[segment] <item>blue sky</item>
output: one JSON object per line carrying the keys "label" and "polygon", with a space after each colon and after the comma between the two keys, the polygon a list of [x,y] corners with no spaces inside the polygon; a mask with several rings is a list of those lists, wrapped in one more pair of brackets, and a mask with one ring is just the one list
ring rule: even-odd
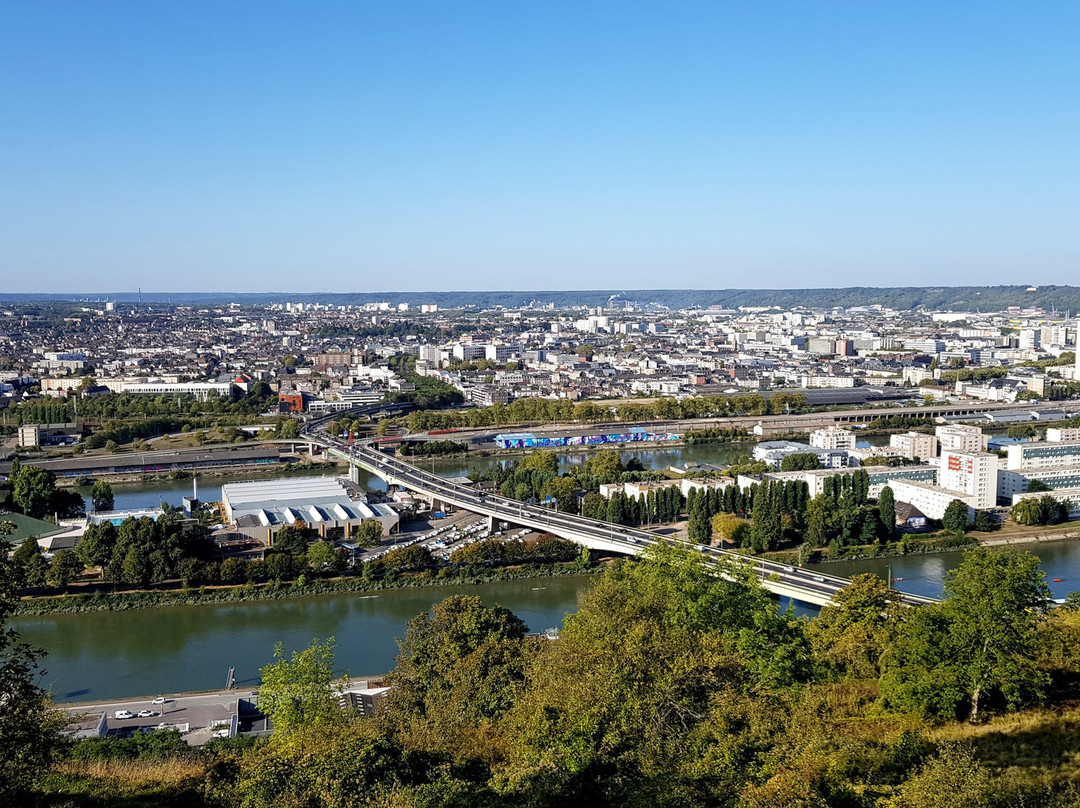
{"label": "blue sky", "polygon": [[915,0],[660,3],[616,2],[79,2],[7,0],[0,5],[0,285],[2,291],[332,291],[633,288],[776,288],[809,286],[1080,283],[1080,2],[922,2]]}

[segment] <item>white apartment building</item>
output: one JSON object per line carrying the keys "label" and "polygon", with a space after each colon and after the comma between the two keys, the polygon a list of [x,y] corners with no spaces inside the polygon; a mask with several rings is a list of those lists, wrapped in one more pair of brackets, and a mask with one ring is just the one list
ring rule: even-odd
{"label": "white apartment building", "polygon": [[1075,466],[1080,466],[1080,442],[1056,442],[1035,441],[1007,446],[1007,469],[1017,471],[1063,468]]}
{"label": "white apartment building", "polygon": [[438,365],[442,359],[443,353],[443,349],[437,345],[422,345],[419,349],[418,359]]}
{"label": "white apartment building", "polygon": [[185,383],[124,383],[122,389],[124,393],[140,395],[191,395],[200,400],[206,401],[212,396],[229,396],[234,385],[232,381],[218,383],[214,382],[206,383],[189,382]]}
{"label": "white apartment building", "polygon": [[459,343],[453,347],[453,354],[458,360],[465,361],[472,361],[478,359],[484,359],[486,356],[486,346],[482,344],[466,343]]}
{"label": "white apartment building", "polygon": [[810,446],[817,448],[831,450],[855,450],[856,441],[854,433],[844,428],[832,426],[813,431],[810,435]]}
{"label": "white apartment building", "polygon": [[1080,441],[1080,427],[1072,428],[1047,428],[1045,439],[1048,442],[1069,442]]}
{"label": "white apartment building", "polygon": [[939,486],[944,489],[962,494],[972,499],[969,504],[976,508],[986,508],[995,507],[997,500],[997,490],[998,458],[995,454],[983,452],[972,453],[949,451],[943,451],[939,467]]}
{"label": "white apartment building", "polygon": [[1050,492],[1017,493],[1013,495],[1011,501],[1013,505],[1023,499],[1033,498],[1038,499],[1049,494],[1059,502],[1064,502],[1069,506],[1068,520],[1080,519],[1080,487],[1056,489]]}
{"label": "white apartment building", "polygon": [[970,496],[929,484],[910,481],[895,480],[891,485],[896,501],[909,504],[930,518],[938,520],[942,519],[950,503],[956,498],[966,503],[969,509],[968,516],[969,522],[973,520],[975,508],[975,496]]}
{"label": "white apartment building", "polygon": [[923,461],[937,456],[938,444],[938,438],[934,435],[915,432],[909,432],[902,434],[894,434],[890,436],[890,447],[899,451],[901,456],[911,459],[919,458]]}
{"label": "white apartment building", "polygon": [[936,427],[935,434],[940,444],[941,452],[952,451],[969,453],[982,452],[985,447],[984,437],[981,427],[958,424],[954,425],[942,425]]}
{"label": "white apartment building", "polygon": [[1010,501],[1016,494],[1027,492],[1030,481],[1039,481],[1056,491],[1062,489],[1080,487],[1080,466],[1058,468],[1020,471],[998,470],[998,500]]}

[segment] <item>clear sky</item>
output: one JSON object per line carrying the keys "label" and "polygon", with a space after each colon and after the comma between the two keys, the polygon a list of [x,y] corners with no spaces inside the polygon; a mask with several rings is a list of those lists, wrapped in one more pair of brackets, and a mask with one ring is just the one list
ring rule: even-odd
{"label": "clear sky", "polygon": [[533,1],[216,2],[5,0],[0,5],[0,291],[340,291],[615,288],[776,288],[813,286],[1080,283],[1080,3],[913,0],[644,2]]}

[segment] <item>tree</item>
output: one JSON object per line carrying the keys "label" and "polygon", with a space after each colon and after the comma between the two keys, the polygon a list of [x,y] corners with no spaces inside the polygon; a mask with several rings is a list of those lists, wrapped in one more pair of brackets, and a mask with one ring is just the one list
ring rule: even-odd
{"label": "tree", "polygon": [[971,749],[953,744],[945,744],[934,758],[921,767],[915,775],[902,784],[895,800],[889,805],[899,808],[989,808],[1008,805],[1010,801],[1001,794],[1002,785],[978,760]]}
{"label": "tree", "polygon": [[738,546],[740,543],[741,535],[749,529],[749,522],[730,513],[718,513],[711,518],[712,536],[720,538],[721,548],[724,541],[729,541]]}
{"label": "tree", "polygon": [[59,588],[65,588],[83,572],[85,565],[73,549],[60,549],[55,552],[48,570],[48,580],[50,584]]}
{"label": "tree", "polygon": [[877,503],[878,513],[882,528],[882,535],[885,540],[891,539],[895,533],[896,519],[895,502],[894,493],[890,486],[885,485],[879,493]]}
{"label": "tree", "polygon": [[276,643],[274,654],[275,661],[260,669],[262,683],[259,693],[259,707],[270,719],[274,728],[273,742],[288,742],[295,734],[319,730],[343,723],[347,717],[340,707],[341,695],[347,682],[347,675],[338,680],[334,674],[334,637],[321,643],[316,639],[303,651],[294,651],[290,659],[286,659],[283,642]]}
{"label": "tree", "polygon": [[976,514],[974,525],[975,529],[980,532],[991,532],[999,529],[1001,527],[999,520],[986,511],[979,510]]}
{"label": "tree", "polygon": [[578,512],[578,494],[580,489],[572,477],[554,477],[543,484],[540,490],[541,500],[550,497],[554,499],[560,512],[575,514]]}
{"label": "tree", "polygon": [[692,544],[701,545],[711,545],[711,533],[712,529],[708,511],[706,497],[700,495],[695,502],[689,515],[688,530],[688,539]]}
{"label": "tree", "polygon": [[16,579],[20,587],[36,587],[45,585],[48,565],[42,554],[41,549],[35,537],[27,537],[17,548],[11,557],[15,567]]}
{"label": "tree", "polygon": [[960,566],[946,574],[945,587],[946,599],[941,603],[907,611],[893,647],[883,656],[881,692],[886,704],[950,718],[966,710],[971,721],[978,721],[984,696],[993,695],[1012,709],[1041,699],[1049,678],[1036,664],[1037,634],[1041,614],[1045,611],[1050,595],[1036,557],[1031,554],[980,548],[967,551]]}
{"label": "tree", "polygon": [[872,574],[861,574],[853,577],[850,584],[836,594],[831,604],[823,607],[818,617],[810,622],[807,631],[818,663],[829,678],[874,679],[880,675],[879,661],[891,643],[899,621],[899,607],[895,594],[886,582]]}
{"label": "tree", "polygon": [[111,486],[108,482],[101,480],[97,480],[93,485],[91,493],[92,511],[111,511],[114,507],[114,494]]}
{"label": "tree", "polygon": [[325,541],[318,541],[309,547],[307,553],[307,564],[313,570],[320,572],[327,570],[334,566],[337,557],[332,544]]}
{"label": "tree", "polygon": [[834,510],[834,501],[825,494],[812,499],[808,504],[805,517],[806,526],[804,534],[804,539],[814,547],[825,546],[827,539],[827,532]]}
{"label": "tree", "polygon": [[377,546],[381,541],[383,537],[383,525],[381,521],[377,519],[366,519],[352,528],[352,536],[355,541],[357,546],[363,548],[369,548]]}
{"label": "tree", "polygon": [[492,732],[496,722],[517,702],[524,685],[527,643],[525,623],[503,606],[487,607],[478,596],[451,596],[409,622],[404,639],[400,641],[397,666],[390,678],[391,687],[383,713],[384,725],[409,734],[426,747],[466,756],[471,747],[486,745],[483,736]]}
{"label": "tree", "polygon": [[153,579],[153,565],[148,552],[141,546],[131,546],[127,551],[122,560],[120,573],[121,579],[124,583],[140,586],[147,586]]}
{"label": "tree", "polygon": [[586,493],[582,499],[581,506],[582,515],[592,519],[605,520],[607,516],[607,500],[599,493],[594,491]]}
{"label": "tree", "polygon": [[37,466],[21,466],[17,468],[13,467],[11,475],[12,495],[14,502],[26,515],[39,518],[47,514],[55,492],[55,474]]}
{"label": "tree", "polygon": [[295,556],[306,555],[308,544],[318,539],[318,532],[303,522],[297,521],[278,530],[273,539],[273,547],[277,550]]}
{"label": "tree", "polygon": [[40,777],[49,771],[51,759],[60,742],[59,732],[67,722],[67,716],[52,710],[49,695],[38,683],[43,673],[38,666],[44,652],[21,641],[19,633],[7,625],[15,607],[16,576],[13,562],[8,559],[6,543],[0,540],[0,773],[0,804],[9,805],[31,804],[28,793]]}
{"label": "tree", "polygon": [[[581,598],[577,612],[567,617],[558,643],[544,643],[529,666],[529,686],[508,716],[521,765],[555,773],[555,781],[604,792],[603,798],[582,804],[624,805],[720,804],[720,800],[696,799],[685,791],[672,801],[674,752],[685,739],[694,738],[694,761],[703,762],[712,755],[741,754],[750,747],[709,745],[710,727],[716,726],[716,736],[739,731],[740,721],[732,712],[730,723],[722,717],[725,706],[743,702],[747,692],[765,693],[805,680],[809,670],[809,654],[799,621],[783,613],[745,569],[732,564],[720,579],[704,566],[700,554],[661,546],[647,550],[638,562],[610,567]],[[729,794],[738,793],[739,785],[726,780],[722,788]],[[553,798],[537,795],[533,804],[557,804]],[[614,774],[597,783],[601,770]]]}
{"label": "tree", "polygon": [[961,500],[957,499],[953,499],[948,505],[942,518],[942,525],[945,529],[958,535],[963,534],[969,526],[969,506]]}
{"label": "tree", "polygon": [[588,459],[585,464],[586,473],[596,478],[601,482],[614,482],[625,469],[620,452],[614,449],[606,449],[597,453]]}
{"label": "tree", "polygon": [[1034,525],[1039,523],[1040,515],[1040,509],[1038,500],[1034,498],[1028,497],[1020,500],[1014,504],[1010,510],[1010,516],[1013,521],[1019,524]]}
{"label": "tree", "polygon": [[237,557],[231,557],[221,561],[220,574],[222,582],[227,583],[234,584],[243,582],[247,577],[248,567],[248,563],[242,559]]}
{"label": "tree", "polygon": [[529,454],[522,458],[517,465],[519,470],[537,471],[545,474],[556,475],[558,472],[558,460],[554,453],[550,451],[537,451]]}
{"label": "tree", "polygon": [[818,469],[822,467],[817,453],[807,452],[790,454],[782,458],[780,470],[784,472],[791,471],[809,470]]}
{"label": "tree", "polygon": [[104,575],[106,565],[111,561],[118,538],[117,528],[110,522],[105,522],[100,524],[89,526],[76,546],[75,551],[83,562],[90,566],[100,566]]}
{"label": "tree", "polygon": [[425,547],[417,545],[403,547],[392,550],[379,560],[384,567],[391,570],[418,569],[433,565],[433,559],[429,550]]}
{"label": "tree", "polygon": [[1035,493],[1048,492],[1053,489],[1043,481],[1036,479],[1028,480],[1027,489],[1027,493]]}

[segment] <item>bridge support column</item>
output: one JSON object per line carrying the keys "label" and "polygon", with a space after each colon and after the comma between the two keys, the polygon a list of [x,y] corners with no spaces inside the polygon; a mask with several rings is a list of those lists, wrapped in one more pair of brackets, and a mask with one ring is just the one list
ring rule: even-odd
{"label": "bridge support column", "polygon": [[349,481],[355,484],[359,485],[360,481],[359,476],[359,467],[353,463],[349,463],[349,473],[348,477]]}

